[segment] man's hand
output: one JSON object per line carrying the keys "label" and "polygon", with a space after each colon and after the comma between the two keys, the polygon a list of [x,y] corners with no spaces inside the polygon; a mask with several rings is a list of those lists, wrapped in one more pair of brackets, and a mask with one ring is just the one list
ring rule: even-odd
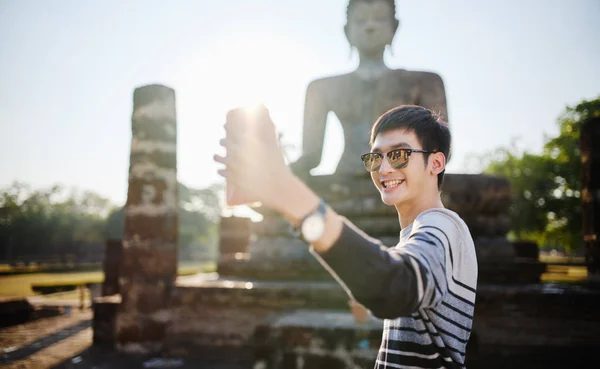
{"label": "man's hand", "polygon": [[355,319],[356,322],[360,324],[365,324],[369,319],[371,315],[370,311],[364,306],[356,301],[352,300],[348,302]]}
{"label": "man's hand", "polygon": [[[227,182],[235,187],[244,197],[260,202],[265,206],[283,214],[294,216],[297,211],[290,209],[291,197],[298,192],[299,182],[285,162],[284,156],[278,140],[275,127],[266,108],[262,106],[251,110],[243,108],[235,109],[228,112],[225,126],[226,136],[220,143],[226,150],[226,157],[215,155],[214,160],[227,166],[217,172],[226,178]],[[305,209],[298,209],[307,213],[313,209],[309,207]],[[319,203],[317,198],[314,203]],[[300,216],[305,214],[296,214]]]}
{"label": "man's hand", "polygon": [[[294,175],[286,163],[277,138],[275,127],[268,114],[267,109],[263,107],[254,112],[237,109],[228,112],[226,127],[226,138],[220,141],[227,151],[225,158],[216,154],[213,159],[227,167],[217,171],[245,197],[261,203],[286,217],[289,222],[297,226],[304,217],[316,209],[319,203],[319,197]],[[327,208],[325,231],[321,239],[313,244],[317,252],[324,252],[331,247],[341,233],[342,227],[342,221],[332,209]]]}

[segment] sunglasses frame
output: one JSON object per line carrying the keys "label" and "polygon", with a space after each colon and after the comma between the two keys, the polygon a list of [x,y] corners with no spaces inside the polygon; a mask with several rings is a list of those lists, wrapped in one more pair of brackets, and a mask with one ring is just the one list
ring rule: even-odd
{"label": "sunglasses frame", "polygon": [[[434,153],[438,151],[431,151],[418,149],[404,148],[399,148],[397,149],[391,150],[386,153],[385,154],[391,166],[395,169],[399,169],[403,168],[408,164],[410,156],[413,152],[418,153]],[[374,172],[379,170],[383,161],[384,154],[379,152],[370,152],[361,155],[360,157],[366,170],[369,172]],[[366,166],[364,158],[369,155],[375,155],[380,158],[381,162],[376,169],[370,170]],[[391,155],[397,152],[405,152],[406,160],[397,166],[393,165],[391,161]]]}

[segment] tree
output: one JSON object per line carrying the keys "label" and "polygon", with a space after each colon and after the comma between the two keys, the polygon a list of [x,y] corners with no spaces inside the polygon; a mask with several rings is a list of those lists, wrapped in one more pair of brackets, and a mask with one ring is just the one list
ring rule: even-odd
{"label": "tree", "polygon": [[[180,255],[184,258],[193,258],[196,253],[211,257],[216,256],[218,233],[218,222],[221,210],[220,195],[222,185],[215,184],[203,189],[196,189],[190,188],[180,183],[178,188],[179,194],[179,235]],[[106,223],[106,233],[108,238],[119,239],[123,238],[124,216],[124,207],[114,208],[107,218]]]}
{"label": "tree", "polygon": [[[82,192],[71,190],[68,194],[65,188],[58,186],[34,191],[25,184],[16,182],[5,189],[0,189],[0,259],[30,261],[64,261],[71,256],[87,254],[81,247],[95,245],[95,251],[101,250],[107,238],[121,239],[123,235],[124,211],[123,207],[115,207],[106,199],[97,194],[87,191]],[[214,185],[204,189],[192,189],[180,183],[179,188],[179,223],[180,253],[184,258],[193,257],[197,253],[207,256],[215,256],[218,236],[218,224],[221,208],[220,200],[222,189],[220,185]]]}
{"label": "tree", "polygon": [[538,155],[526,152],[520,153],[514,144],[511,148],[500,148],[487,157],[488,165],[484,172],[504,176],[510,180],[514,196],[511,208],[512,236],[519,239],[536,241],[540,245],[554,244],[571,251],[578,249],[582,245],[581,185],[581,156],[579,146],[579,141],[581,124],[587,119],[600,116],[600,97],[593,100],[583,101],[574,107],[567,107],[565,112],[558,118],[559,136],[552,138],[547,138],[542,153]]}
{"label": "tree", "polygon": [[0,246],[3,250],[2,257],[6,259],[18,258],[24,260],[45,260],[58,259],[77,252],[79,245],[93,243],[98,244],[103,242],[105,216],[110,205],[108,200],[94,193],[72,191],[67,195],[64,188],[60,186],[56,186],[46,189],[32,191],[27,185],[16,182],[6,189],[0,190]]}

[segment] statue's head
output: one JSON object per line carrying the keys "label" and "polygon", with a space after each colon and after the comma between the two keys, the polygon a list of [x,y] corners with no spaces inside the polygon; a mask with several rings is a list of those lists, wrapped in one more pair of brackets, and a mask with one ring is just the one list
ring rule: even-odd
{"label": "statue's head", "polygon": [[395,16],[395,0],[349,0],[347,11],[347,22],[344,28],[346,36],[351,46],[357,48],[360,52],[368,54],[375,54],[383,52],[386,46],[391,44],[399,24]]}

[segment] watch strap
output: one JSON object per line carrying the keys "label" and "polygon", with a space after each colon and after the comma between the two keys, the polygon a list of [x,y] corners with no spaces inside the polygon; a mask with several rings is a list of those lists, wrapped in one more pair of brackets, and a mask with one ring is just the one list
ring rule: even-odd
{"label": "watch strap", "polygon": [[290,225],[290,231],[293,236],[300,239],[305,242],[308,242],[304,238],[301,231],[302,225],[306,219],[314,214],[320,214],[324,218],[325,218],[327,207],[327,205],[323,199],[319,199],[319,203],[317,208],[309,213],[303,217],[301,221],[299,222],[297,227],[291,224]]}

